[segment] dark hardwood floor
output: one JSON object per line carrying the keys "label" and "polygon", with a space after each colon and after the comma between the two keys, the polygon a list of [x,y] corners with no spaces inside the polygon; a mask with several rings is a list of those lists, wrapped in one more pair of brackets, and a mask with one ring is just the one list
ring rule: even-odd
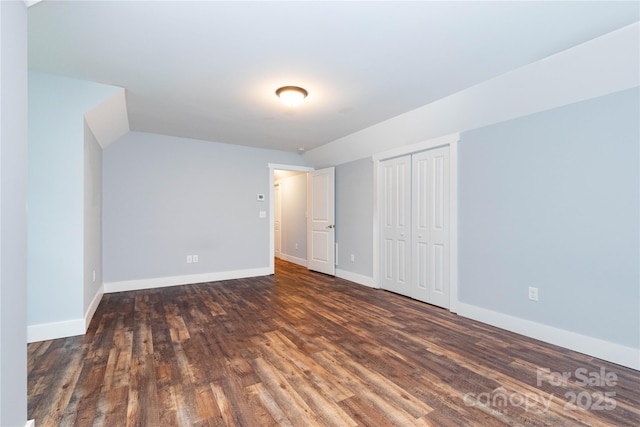
{"label": "dark hardwood floor", "polygon": [[[400,296],[312,272],[293,264],[277,261],[275,276],[228,281],[104,295],[86,336],[29,344],[28,415],[36,420],[36,426],[273,426],[495,426],[640,426],[640,372],[635,371],[453,315],[446,311]],[[571,376],[563,381],[562,372]]]}

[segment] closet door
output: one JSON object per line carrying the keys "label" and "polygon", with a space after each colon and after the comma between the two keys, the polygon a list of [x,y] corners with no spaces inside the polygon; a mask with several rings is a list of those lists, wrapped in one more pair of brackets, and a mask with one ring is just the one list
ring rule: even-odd
{"label": "closet door", "polygon": [[380,221],[381,225],[380,264],[380,285],[384,289],[411,297],[411,160],[411,156],[404,156],[381,162]]}
{"label": "closet door", "polygon": [[413,154],[412,159],[412,198],[413,202],[412,217],[412,239],[413,243],[412,270],[412,298],[449,309],[450,302],[449,277],[450,249],[449,237],[450,233],[449,220],[449,147],[447,146]]}

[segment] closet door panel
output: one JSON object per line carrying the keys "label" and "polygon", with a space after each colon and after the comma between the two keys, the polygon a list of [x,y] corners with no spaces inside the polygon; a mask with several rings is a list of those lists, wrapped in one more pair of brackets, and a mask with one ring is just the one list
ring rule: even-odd
{"label": "closet door panel", "polygon": [[413,224],[412,235],[415,251],[412,259],[413,279],[415,285],[411,296],[416,299],[449,309],[449,146],[417,153],[412,156],[412,173],[413,205],[412,216]]}
{"label": "closet door panel", "polygon": [[412,279],[411,264],[411,156],[404,156],[399,158],[392,159],[381,162],[382,188],[380,213],[382,212],[381,222],[382,226],[381,235],[381,264],[382,271],[380,275],[381,288],[411,297],[411,283]]}

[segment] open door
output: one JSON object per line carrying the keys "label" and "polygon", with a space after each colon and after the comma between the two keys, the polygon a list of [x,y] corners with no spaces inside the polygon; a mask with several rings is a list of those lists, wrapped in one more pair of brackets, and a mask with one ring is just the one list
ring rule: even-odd
{"label": "open door", "polygon": [[334,184],[335,180],[334,167],[309,172],[308,176],[307,217],[307,247],[308,269],[335,276],[335,221],[334,198],[335,193]]}

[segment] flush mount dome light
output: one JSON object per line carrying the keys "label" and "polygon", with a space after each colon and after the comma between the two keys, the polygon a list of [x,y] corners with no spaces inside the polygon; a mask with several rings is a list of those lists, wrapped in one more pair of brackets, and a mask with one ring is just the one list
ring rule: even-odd
{"label": "flush mount dome light", "polygon": [[308,94],[306,90],[300,87],[294,86],[285,86],[276,90],[276,94],[281,100],[285,105],[293,107],[301,104],[304,99]]}

